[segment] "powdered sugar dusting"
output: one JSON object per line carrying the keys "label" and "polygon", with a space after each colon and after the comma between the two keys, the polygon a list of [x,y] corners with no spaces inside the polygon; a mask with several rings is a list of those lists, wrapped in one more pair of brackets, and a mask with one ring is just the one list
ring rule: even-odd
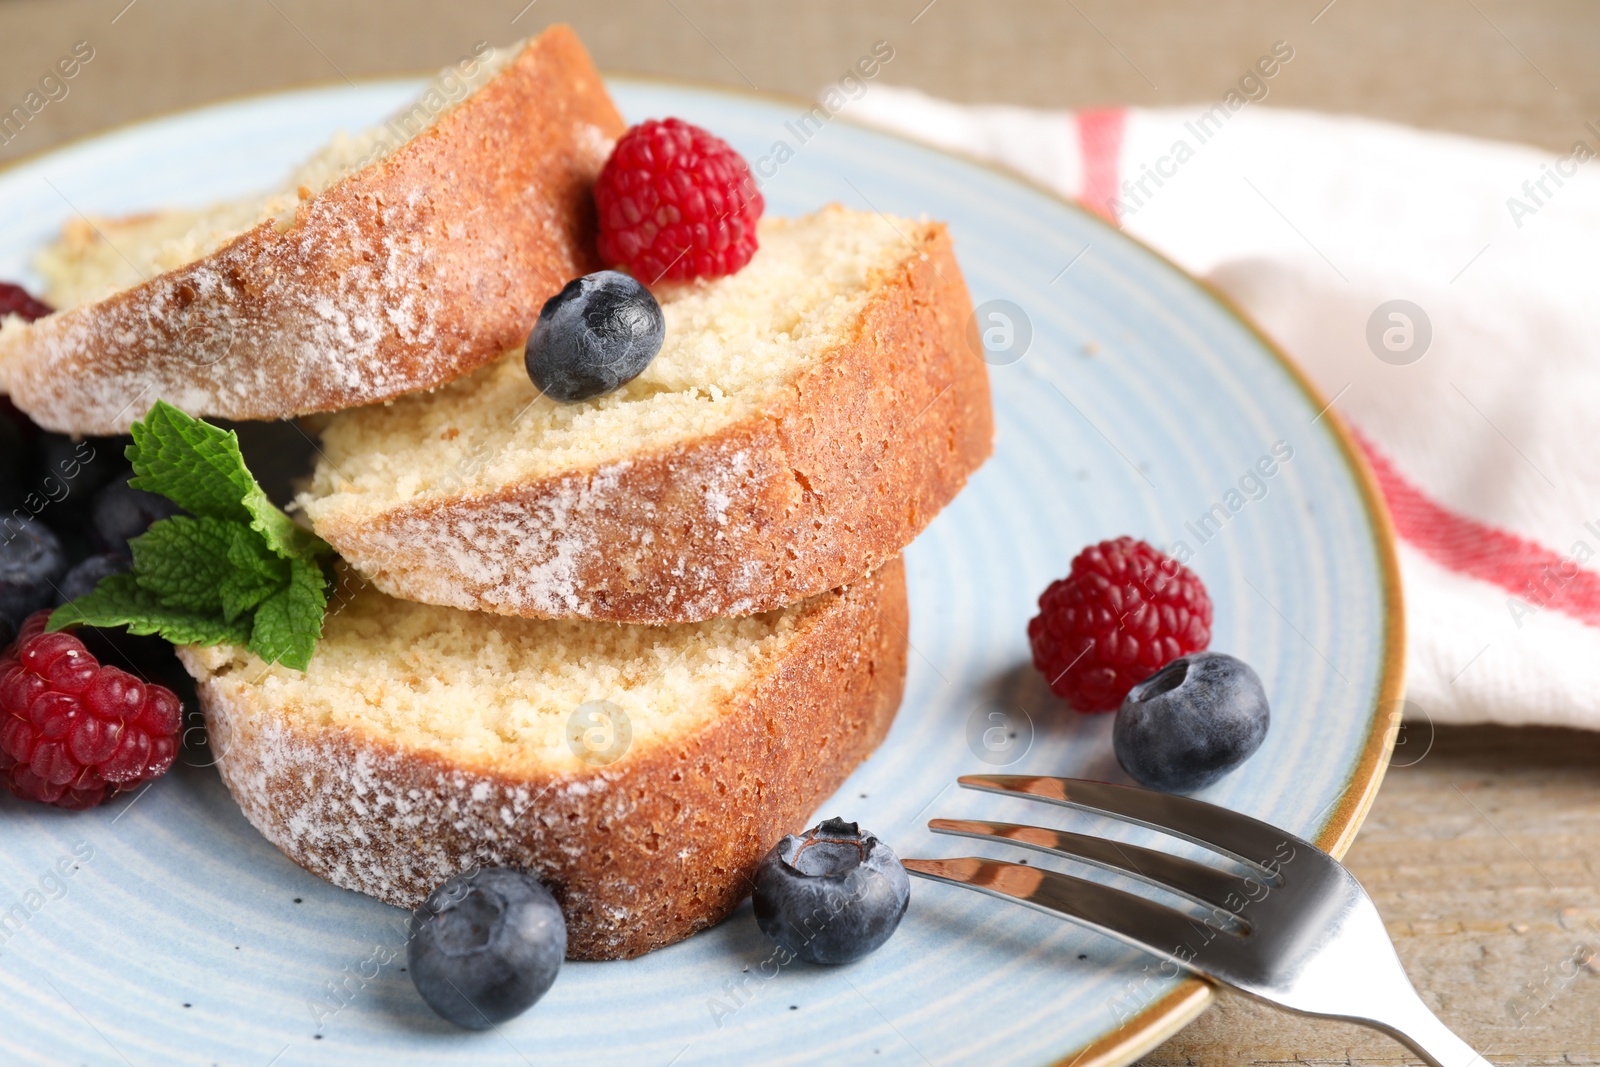
{"label": "powdered sugar dusting", "polygon": [[[282,417],[339,403],[365,403],[431,382],[439,367],[396,360],[398,350],[434,347],[445,304],[436,285],[431,253],[408,233],[421,221],[404,204],[385,207],[375,229],[340,212],[324,212],[288,256],[273,252],[274,237],[254,232],[215,255],[104,304],[55,315],[4,337],[8,392],[41,423],[56,429],[104,433],[119,432],[161,398],[189,411],[236,417]],[[329,260],[347,258],[329,288]],[[272,268],[262,279],[263,258]]]}
{"label": "powdered sugar dusting", "polygon": [[468,588],[501,590],[506,602],[529,606],[531,614],[558,615],[581,614],[582,594],[579,575],[602,545],[597,519],[602,521],[611,497],[631,463],[610,464],[589,475],[564,479],[553,491],[530,505],[516,500],[442,508],[434,519],[455,531],[450,538],[430,538],[426,548],[416,542],[417,531],[402,526],[380,530],[348,558],[359,569],[382,571],[397,558],[433,560],[440,574],[457,575],[459,592],[450,606],[473,607]]}
{"label": "powdered sugar dusting", "polygon": [[[538,787],[427,762],[358,737],[308,731],[276,715],[248,710],[221,684],[203,681],[212,742],[222,777],[248,818],[273,844],[314,873],[336,884],[402,907],[414,908],[442,881],[475,865],[521,867],[547,877],[556,873],[549,860],[559,854],[582,854],[582,843],[569,838],[566,820],[553,813],[563,796],[597,797],[590,818],[620,822],[630,817],[635,803],[626,791],[611,790],[604,771],[585,781],[552,780]],[[624,903],[639,898],[646,886],[603,873],[590,884],[567,881],[564,904],[570,915],[592,914],[602,898],[607,922],[578,933],[588,937],[591,953],[619,955],[638,915]],[[190,651],[184,658],[202,678]]]}
{"label": "powdered sugar dusting", "polygon": [[[468,97],[448,125],[367,167],[210,249],[195,248],[198,258],[95,302],[0,332],[0,384],[40,425],[63,432],[121,433],[159,398],[197,415],[266,420],[353,407],[444,384],[492,359],[529,327],[530,313],[564,279],[593,259],[570,205],[598,167],[593,156],[606,135],[588,117],[602,121],[611,108],[598,82],[581,77],[564,98],[549,101],[541,62],[506,66],[503,92]],[[482,144],[503,137],[506,106],[473,102],[536,94],[553,119],[534,145],[484,161]],[[499,295],[486,307],[483,292]]]}
{"label": "powdered sugar dusting", "polygon": [[616,144],[616,139],[611,137],[598,127],[588,122],[579,126],[575,140],[578,156],[584,161],[587,173],[591,180],[597,177],[605,162],[610,156]]}
{"label": "powdered sugar dusting", "polygon": [[[474,866],[513,866],[533,871],[555,892],[569,923],[569,949],[576,958],[619,958],[671,943],[719,920],[742,898],[755,865],[772,840],[793,828],[880,740],[898,703],[905,658],[903,572],[896,566],[860,591],[819,598],[799,638],[712,716],[658,744],[633,747],[611,764],[558,767],[510,753],[485,763],[457,760],[383,730],[327,721],[313,705],[330,698],[326,679],[298,697],[287,668],[265,669],[237,649],[182,647],[178,655],[197,680],[212,750],[223,779],[251,823],[290,858],[329,882],[411,908],[448,877]],[[376,665],[341,684],[354,689],[383,683]],[[475,670],[469,654],[458,670]]]}
{"label": "powdered sugar dusting", "polygon": [[[707,444],[671,467],[669,495],[644,493],[636,487],[661,473],[631,460],[605,464],[593,471],[557,479],[524,494],[462,496],[433,506],[399,510],[382,519],[345,526],[312,513],[318,531],[379,588],[396,596],[452,607],[534,617],[603,617],[616,586],[639,574],[637,589],[648,583],[657,615],[640,621],[692,620],[763,610],[817,591],[813,589],[769,603],[780,579],[783,558],[725,548],[718,544],[736,523],[733,512],[761,495],[758,487],[765,476],[779,494],[794,494],[782,462],[766,462],[749,446]],[[743,557],[731,568],[724,558],[730,551]],[[687,539],[677,531],[662,528],[690,525]]]}

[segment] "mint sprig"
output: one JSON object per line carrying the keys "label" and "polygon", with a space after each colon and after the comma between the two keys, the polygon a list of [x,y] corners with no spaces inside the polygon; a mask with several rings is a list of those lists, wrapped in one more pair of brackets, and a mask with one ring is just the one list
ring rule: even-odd
{"label": "mint sprig", "polygon": [[167,497],[190,514],[160,520],[131,542],[132,573],[109,576],[90,593],[57,608],[49,622],[51,632],[71,626],[124,627],[134,634],[157,634],[176,644],[242,644],[266,661],[304,671],[321,632],[327,605],[327,578],[319,560],[333,549],[298,526],[270,502],[246,466],[235,434],[191,417],[160,400],[145,418],[132,426],[133,443],[126,452],[135,474],[128,484]]}

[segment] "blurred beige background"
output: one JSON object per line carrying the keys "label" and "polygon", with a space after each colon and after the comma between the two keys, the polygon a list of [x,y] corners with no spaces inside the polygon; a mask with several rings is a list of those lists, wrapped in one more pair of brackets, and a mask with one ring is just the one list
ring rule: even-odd
{"label": "blurred beige background", "polygon": [[896,44],[892,81],[958,100],[1068,106],[1113,102],[1156,104],[1215,98],[1266,47],[1281,37],[1297,48],[1295,65],[1273,84],[1270,104],[1352,113],[1565,149],[1588,118],[1600,119],[1600,5],[1588,0],[1215,0],[1209,2],[1082,0],[892,0],[819,0],[779,5],[706,0],[641,0],[581,3],[574,0],[398,0],[342,3],[323,0],[0,0],[0,100],[8,110],[80,39],[95,46],[95,58],[16,140],[0,149],[0,161],[118,123],[234,94],[441,66],[480,38],[499,43],[560,20],[576,25],[602,69],[670,75],[811,96],[879,38]]}
{"label": "blurred beige background", "polygon": [[[603,69],[658,74],[810,96],[879,38],[896,45],[887,80],[961,101],[1068,107],[1106,103],[1173,104],[1216,98],[1257,55],[1281,37],[1296,47],[1295,63],[1273,82],[1268,105],[1351,113],[1566,150],[1588,120],[1600,121],[1600,2],[1572,0],[1214,0],[1210,2],[1078,0],[815,1],[779,5],[696,0],[581,3],[556,0],[333,2],[306,0],[0,0],[0,111],[10,110],[81,39],[93,45],[95,58],[0,151],[0,163],[130,120],[238,94],[438,67],[479,41],[505,42],[559,20],[574,23]],[[1407,733],[1405,748],[1348,860],[1375,897],[1406,964],[1431,1004],[1496,1062],[1535,1065],[1600,1064],[1600,891],[1600,737],[1558,730],[1457,729]],[[1391,1041],[1354,1027],[1292,1018],[1237,998],[1227,997],[1146,1064],[1414,1063]]]}

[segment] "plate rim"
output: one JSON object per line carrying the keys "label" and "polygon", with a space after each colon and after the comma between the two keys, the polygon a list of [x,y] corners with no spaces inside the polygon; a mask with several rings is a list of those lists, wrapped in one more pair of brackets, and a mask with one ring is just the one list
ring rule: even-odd
{"label": "plate rim", "polygon": [[[1356,837],[1386,775],[1398,731],[1398,714],[1379,715],[1384,706],[1402,706],[1405,691],[1406,619],[1396,537],[1390,514],[1370,465],[1349,426],[1297,362],[1284,351],[1226,293],[1180,266],[1165,254],[1074,199],[1023,174],[967,152],[933,145],[871,125],[841,111],[831,116],[858,130],[959,161],[1055,201],[1117,239],[1128,241],[1191,284],[1239,324],[1284,369],[1306,400],[1318,409],[1358,491],[1368,522],[1384,600],[1383,657],[1374,715],[1359,758],[1338,800],[1312,843],[1341,859]],[[1177,1034],[1211,1005],[1217,987],[1203,979],[1189,975],[1176,988],[1110,1032],[1045,1067],[1124,1067]],[[73,150],[93,141],[209,109],[221,109],[273,97],[360,88],[427,77],[427,70],[310,81],[221,97],[208,102],[158,111],[60,141],[0,164],[0,179],[55,154]],[[599,72],[605,84],[661,85],[808,110],[820,104],[797,95],[660,74],[606,69]]]}

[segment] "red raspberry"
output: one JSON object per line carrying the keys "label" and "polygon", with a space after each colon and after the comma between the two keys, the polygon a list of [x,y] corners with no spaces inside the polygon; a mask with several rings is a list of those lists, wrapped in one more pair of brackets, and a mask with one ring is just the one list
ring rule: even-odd
{"label": "red raspberry", "polygon": [[49,306],[33,297],[23,288],[12,283],[0,282],[0,320],[11,314],[18,315],[26,321],[31,322],[53,313],[53,309]]}
{"label": "red raspberry", "polygon": [[594,192],[599,218],[598,250],[605,263],[624,266],[643,284],[717,277],[735,272],[747,264],[757,248],[756,225],[765,207],[746,161],[724,141],[705,130],[674,118],[647,121],[630,129],[621,137],[598,177]]}
{"label": "red raspberry", "polygon": [[1208,647],[1213,606],[1198,576],[1146,543],[1126,536],[1087,547],[1072,562],[1069,577],[1052,582],[1039,599],[1040,614],[1029,621],[1028,631],[1035,667],[1044,674],[1052,691],[1081,712],[1114,712],[1132,687],[1176,658]]}
{"label": "red raspberry", "polygon": [[49,611],[40,611],[27,618],[15,642],[0,658],[0,768],[13,795],[74,810],[94,807],[125,789],[165,774],[176,755],[181,705],[174,693],[162,686],[144,683],[116,667],[102,666],[71,633],[44,633]]}

